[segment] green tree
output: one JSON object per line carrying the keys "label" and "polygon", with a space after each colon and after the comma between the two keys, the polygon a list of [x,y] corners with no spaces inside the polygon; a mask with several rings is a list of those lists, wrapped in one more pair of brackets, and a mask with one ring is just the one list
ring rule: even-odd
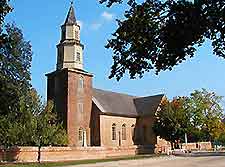
{"label": "green tree", "polygon": [[32,88],[30,83],[31,77],[30,70],[32,58],[32,50],[30,42],[24,39],[22,31],[13,24],[4,24],[4,18],[11,10],[7,0],[0,0],[0,146],[2,145],[6,147],[15,146],[27,146],[31,145],[35,146],[46,145],[65,145],[67,141],[67,137],[66,132],[56,118],[58,117],[52,112],[52,107],[46,106],[46,107],[42,104],[40,96],[37,94],[36,90]]}
{"label": "green tree", "polygon": [[200,134],[198,138],[200,139],[198,140],[208,140],[213,141],[219,137],[221,132],[222,124],[221,119],[222,121],[223,113],[223,109],[221,103],[223,97],[222,96],[218,96],[213,92],[208,92],[207,90],[203,89],[200,91],[194,91],[188,99],[186,106],[191,114],[190,121],[193,128],[192,130],[193,132],[193,136],[192,134],[193,139],[189,139],[192,140],[197,136],[194,136],[195,133]]}
{"label": "green tree", "polygon": [[3,47],[1,46],[7,42],[7,36],[5,33],[4,35],[3,28],[4,30],[3,25],[5,16],[12,11],[12,8],[9,6],[8,1],[9,0],[0,0],[0,48]]}
{"label": "green tree", "polygon": [[225,124],[224,121],[222,126],[220,135],[217,139],[218,144],[224,146],[225,146]]}
{"label": "green tree", "polygon": [[189,128],[189,119],[186,108],[184,108],[184,104],[186,99],[187,98],[181,97],[175,99],[170,102],[166,100],[160,106],[161,111],[157,111],[156,116],[156,120],[153,126],[153,129],[156,135],[170,142],[171,142],[172,150],[174,145],[174,144],[180,142],[178,141],[183,141],[184,135],[188,132]]}
{"label": "green tree", "polygon": [[10,12],[12,11],[12,9],[9,5],[8,2],[10,0],[0,0],[0,25],[1,27],[4,21],[5,16]]}
{"label": "green tree", "polygon": [[[41,103],[40,98],[35,90],[36,89],[32,89],[28,97],[25,98],[30,98],[30,106],[24,101],[26,100],[21,100],[20,105],[20,112],[19,116],[15,116],[15,115],[11,113],[4,116],[0,116],[0,144],[6,147],[15,146],[50,146],[48,145],[57,146],[67,145],[67,135],[65,130],[60,122],[58,121],[57,116],[53,111],[53,107],[50,103],[45,106]],[[35,107],[36,111],[33,111]]]}
{"label": "green tree", "polygon": [[60,122],[58,121],[57,116],[53,111],[53,103],[50,101],[45,107],[43,111],[37,117],[37,122],[35,143],[39,146],[47,146],[51,145],[56,146],[62,146],[67,144],[67,135],[65,130]]}
{"label": "green tree", "polygon": [[7,42],[1,45],[0,54],[0,115],[6,115],[10,113],[18,114],[20,109],[20,105],[21,97],[29,93],[31,87],[30,82],[31,77],[30,74],[30,70],[32,58],[32,51],[30,42],[24,39],[22,31],[13,24],[8,24],[4,26],[5,32],[6,37],[5,38]]}
{"label": "green tree", "polygon": [[111,74],[108,78],[116,77],[117,80],[121,79],[127,70],[132,80],[138,76],[141,78],[146,71],[153,70],[158,74],[161,70],[172,70],[172,68],[189,58],[194,56],[196,49],[204,43],[207,39],[211,40],[214,54],[221,57],[225,58],[225,37],[224,32],[225,18],[225,1],[221,0],[196,0],[193,2],[190,0],[146,0],[137,2],[136,0],[100,0],[100,3],[107,3],[108,8],[109,7],[116,3],[128,2],[129,9],[124,12],[124,19],[118,20],[118,29],[113,34],[113,38],[108,41],[106,48],[109,48],[113,50],[113,58],[114,62],[111,68]]}
{"label": "green tree", "polygon": [[213,142],[220,139],[222,140],[224,131],[224,125],[221,120],[223,116],[223,109],[221,103],[222,97],[217,95],[213,92],[209,92],[204,89],[200,91],[195,91],[188,97],[177,98],[171,101],[172,102],[167,101],[163,102],[160,106],[160,111],[157,111],[156,115],[156,119],[154,124],[153,129],[157,135],[171,142],[172,145],[175,141],[179,141],[184,142],[184,134],[186,133],[188,137],[188,142],[211,141]]}
{"label": "green tree", "polygon": [[51,101],[49,101],[42,113],[41,113],[37,116],[36,123],[36,133],[34,137],[35,144],[38,146],[38,162],[40,162],[41,156],[41,147],[46,146],[50,146],[48,145],[55,146],[63,146],[67,145],[68,141],[66,130],[63,127],[62,123],[59,123],[57,117],[58,116],[54,113],[53,112],[53,102]]}
{"label": "green tree", "polygon": [[24,40],[23,36],[22,31],[13,24],[7,24],[4,26],[4,33],[5,43],[1,43],[0,56],[0,129],[2,133],[0,133],[1,136],[0,143],[4,145],[9,146],[13,144],[18,145],[24,145],[30,143],[24,140],[26,135],[20,132],[26,132],[32,127],[29,123],[32,121],[33,117],[30,111],[33,107],[28,105],[31,101],[30,96],[31,89],[30,80],[30,69],[32,57],[32,53],[31,46],[29,42]]}

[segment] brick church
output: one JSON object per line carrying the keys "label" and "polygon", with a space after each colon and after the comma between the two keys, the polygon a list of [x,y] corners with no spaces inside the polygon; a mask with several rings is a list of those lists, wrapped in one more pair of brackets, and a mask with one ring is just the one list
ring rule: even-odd
{"label": "brick church", "polygon": [[152,96],[140,97],[92,88],[92,82],[93,74],[90,73],[84,70],[83,63],[83,54],[84,46],[80,40],[80,27],[77,23],[73,6],[72,4],[67,15],[65,22],[61,27],[61,39],[57,47],[57,61],[56,70],[46,75],[47,77],[47,99],[54,101],[54,107],[59,116],[62,120],[67,131],[69,142],[69,146],[81,147],[92,146],[115,147],[124,147],[136,145],[155,146],[157,139],[152,130],[152,125],[154,121],[155,113],[164,96],[163,94]]}

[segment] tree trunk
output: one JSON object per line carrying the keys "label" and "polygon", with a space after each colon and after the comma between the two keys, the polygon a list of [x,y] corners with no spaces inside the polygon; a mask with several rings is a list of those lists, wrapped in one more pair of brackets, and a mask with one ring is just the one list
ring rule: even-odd
{"label": "tree trunk", "polygon": [[171,150],[174,150],[174,142],[171,142]]}
{"label": "tree trunk", "polygon": [[38,148],[38,160],[37,158],[39,164],[41,161],[41,145],[39,145]]}

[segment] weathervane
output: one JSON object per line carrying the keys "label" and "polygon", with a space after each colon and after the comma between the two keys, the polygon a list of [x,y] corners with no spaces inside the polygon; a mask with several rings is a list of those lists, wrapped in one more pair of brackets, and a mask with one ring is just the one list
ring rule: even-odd
{"label": "weathervane", "polygon": [[70,0],[71,4],[72,6],[74,2],[73,1],[73,0]]}

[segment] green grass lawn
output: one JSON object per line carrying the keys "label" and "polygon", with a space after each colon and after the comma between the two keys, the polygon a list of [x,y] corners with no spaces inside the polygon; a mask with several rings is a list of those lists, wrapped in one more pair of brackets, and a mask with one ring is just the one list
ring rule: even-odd
{"label": "green grass lawn", "polygon": [[156,155],[154,154],[152,155],[140,155],[134,156],[118,157],[103,159],[85,160],[81,160],[65,162],[58,162],[40,163],[27,163],[9,164],[1,164],[0,162],[0,167],[32,167],[49,167],[64,166],[73,165],[88,164],[102,162],[108,162],[112,161],[127,160],[140,159],[156,157],[160,155]]}

